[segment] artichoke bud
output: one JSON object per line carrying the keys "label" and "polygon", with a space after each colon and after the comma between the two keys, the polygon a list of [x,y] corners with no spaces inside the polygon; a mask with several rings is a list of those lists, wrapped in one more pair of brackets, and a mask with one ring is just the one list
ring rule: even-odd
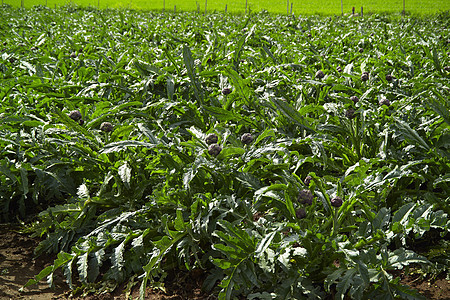
{"label": "artichoke bud", "polygon": [[241,137],[241,142],[244,144],[249,144],[253,141],[253,137],[252,134],[248,133],[244,133]]}
{"label": "artichoke bud", "polygon": [[385,105],[389,107],[390,105],[390,101],[386,98],[383,97],[379,102],[380,107],[381,106]]}
{"label": "artichoke bud", "polygon": [[305,209],[301,208],[300,208],[296,210],[296,216],[298,219],[302,219],[306,217],[306,213]]}
{"label": "artichoke bud", "polygon": [[353,119],[355,116],[355,110],[352,108],[350,108],[346,110],[345,115],[348,119]]}
{"label": "artichoke bud", "polygon": [[311,182],[312,178],[312,177],[308,175],[304,180],[304,184],[307,186],[309,186]]}
{"label": "artichoke bud", "polygon": [[230,88],[225,88],[222,90],[222,94],[224,95],[228,95],[232,92]]}
{"label": "artichoke bud", "polygon": [[312,204],[313,196],[312,192],[310,190],[306,189],[300,191],[298,196],[298,200],[301,204],[310,205]]}
{"label": "artichoke bud", "polygon": [[113,125],[109,122],[103,122],[100,126],[100,130],[104,131],[105,132],[109,132],[113,131]]}
{"label": "artichoke bud", "polygon": [[386,74],[386,76],[385,77],[388,82],[390,82],[394,79],[393,78],[391,74]]}
{"label": "artichoke bud", "polygon": [[206,144],[210,145],[212,144],[216,144],[218,141],[218,137],[215,133],[211,133],[207,135],[205,139]]}
{"label": "artichoke bud", "polygon": [[212,156],[217,156],[222,151],[222,147],[219,145],[215,143],[210,145],[209,145],[208,149],[208,153]]}
{"label": "artichoke bud", "polygon": [[76,110],[74,110],[70,112],[69,115],[70,118],[75,121],[78,121],[82,119],[82,115],[81,115],[80,111]]}
{"label": "artichoke bud", "polygon": [[356,96],[352,96],[351,95],[350,99],[355,105],[358,101],[359,103],[359,98]]}
{"label": "artichoke bud", "polygon": [[316,78],[321,79],[325,76],[324,72],[322,70],[318,70],[315,75]]}
{"label": "artichoke bud", "polygon": [[364,72],[361,76],[361,80],[363,81],[367,81],[369,78],[369,73],[368,72]]}
{"label": "artichoke bud", "polygon": [[342,198],[338,197],[335,197],[331,199],[331,205],[334,207],[338,207],[342,206],[343,201]]}

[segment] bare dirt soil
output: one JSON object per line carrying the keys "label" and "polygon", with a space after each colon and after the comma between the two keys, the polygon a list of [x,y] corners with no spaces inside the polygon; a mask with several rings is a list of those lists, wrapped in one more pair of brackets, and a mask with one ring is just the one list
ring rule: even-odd
{"label": "bare dirt soil", "polygon": [[[33,251],[39,241],[19,232],[15,228],[8,225],[0,225],[0,300],[32,299],[41,300],[84,299],[91,300],[127,300],[125,286],[112,293],[82,297],[72,297],[70,289],[64,281],[61,273],[54,276],[55,287],[51,290],[45,281],[25,289],[25,293],[18,290],[31,278],[37,274],[44,268],[53,263],[54,257],[50,256],[42,256],[34,259]],[[217,298],[200,290],[205,276],[202,272],[182,273],[172,272],[167,278],[165,285],[165,291],[148,289],[146,295],[146,299],[155,300],[200,300],[205,299],[212,300]],[[450,300],[450,282],[443,276],[431,281],[422,279],[417,275],[409,275],[401,274],[401,282],[416,289],[429,300]],[[139,284],[136,284],[128,294],[134,299],[138,298]]]}

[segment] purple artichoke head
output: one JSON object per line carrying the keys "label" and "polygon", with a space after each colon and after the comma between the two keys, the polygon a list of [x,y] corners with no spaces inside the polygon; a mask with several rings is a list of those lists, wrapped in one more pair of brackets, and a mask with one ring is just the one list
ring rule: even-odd
{"label": "purple artichoke head", "polygon": [[390,105],[390,101],[386,98],[384,97],[380,99],[379,104],[381,106],[385,105],[389,107]]}
{"label": "purple artichoke head", "polygon": [[312,177],[308,175],[304,180],[304,184],[308,187],[310,185],[312,178]]}
{"label": "purple artichoke head", "polygon": [[205,139],[206,144],[210,145],[212,144],[216,144],[218,141],[218,137],[215,133],[211,133],[207,135]]}
{"label": "purple artichoke head", "polygon": [[209,145],[208,149],[208,153],[212,156],[217,156],[222,151],[222,147],[219,145],[215,143],[210,145]]}
{"label": "purple artichoke head", "polygon": [[253,141],[253,137],[251,133],[244,133],[241,137],[241,142],[244,144],[249,144]]}
{"label": "purple artichoke head", "polygon": [[296,210],[296,217],[299,219],[304,219],[306,217],[306,213],[305,209],[301,208],[300,208]]}
{"label": "purple artichoke head", "polygon": [[352,108],[350,108],[346,110],[345,115],[348,119],[353,119],[355,116],[355,110]]}
{"label": "purple artichoke head", "polygon": [[75,110],[74,110],[70,112],[69,115],[70,118],[75,121],[80,121],[78,120],[82,119],[82,116],[80,112],[81,111]]}
{"label": "purple artichoke head", "polygon": [[222,94],[224,95],[228,95],[232,92],[230,88],[225,88],[222,90]]}
{"label": "purple artichoke head", "polygon": [[298,195],[298,200],[301,204],[310,205],[312,204],[313,199],[313,195],[311,191],[307,189],[303,189],[305,190],[301,190]]}
{"label": "purple artichoke head", "polygon": [[325,76],[324,72],[322,70],[318,70],[315,75],[316,78],[321,79]]}
{"label": "purple artichoke head", "polygon": [[369,73],[367,72],[363,72],[363,74],[361,76],[361,80],[363,81],[367,81],[369,78]]}
{"label": "purple artichoke head", "polygon": [[351,95],[350,99],[355,105],[358,101],[359,103],[359,98],[356,96],[352,96]]}
{"label": "purple artichoke head", "polygon": [[337,197],[332,198],[331,201],[331,205],[334,207],[338,207],[342,206],[343,201],[341,197],[335,196]]}
{"label": "purple artichoke head", "polygon": [[386,74],[386,76],[385,77],[388,82],[392,82],[393,78],[394,77],[390,74]]}
{"label": "purple artichoke head", "polygon": [[105,132],[109,132],[113,131],[114,127],[113,126],[110,122],[103,122],[100,126],[100,130],[104,131]]}

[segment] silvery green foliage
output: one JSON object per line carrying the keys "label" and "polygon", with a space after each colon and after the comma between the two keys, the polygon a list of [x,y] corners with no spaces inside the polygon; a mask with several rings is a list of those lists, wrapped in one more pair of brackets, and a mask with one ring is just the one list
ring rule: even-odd
{"label": "silvery green foliage", "polygon": [[[24,219],[37,208],[40,212],[31,229],[44,239],[36,249],[36,254],[57,253],[55,263],[41,271],[26,287],[46,278],[51,285],[55,271],[61,268],[70,287],[90,289],[107,282],[113,287],[134,278],[140,279],[142,298],[147,287],[162,287],[169,268],[187,272],[198,268],[206,273],[204,289],[222,299],[321,299],[332,293],[338,298],[367,299],[398,297],[420,300],[420,295],[403,286],[389,272],[413,264],[428,272],[448,271],[448,260],[442,238],[449,230],[449,80],[443,64],[447,64],[444,42],[436,35],[448,33],[447,14],[432,16],[433,21],[416,18],[375,15],[362,19],[278,16],[262,13],[243,16],[218,14],[200,15],[195,13],[165,14],[118,10],[82,9],[72,5],[55,10],[39,7],[27,11],[4,7],[0,21],[4,41],[0,63],[0,201],[3,220]],[[424,238],[440,250],[419,255],[414,252],[416,243]],[[217,138],[205,140],[206,134],[213,132]],[[299,190],[308,196],[299,200]]]}

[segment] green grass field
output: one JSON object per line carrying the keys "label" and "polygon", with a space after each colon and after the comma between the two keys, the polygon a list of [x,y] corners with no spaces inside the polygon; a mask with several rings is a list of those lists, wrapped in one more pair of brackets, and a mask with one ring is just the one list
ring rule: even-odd
{"label": "green grass field", "polygon": [[[197,10],[198,6],[202,12],[205,10],[205,1],[185,0],[152,0],[74,0],[70,1],[58,0],[23,0],[25,7],[30,7],[38,4],[51,6],[52,7],[66,4],[70,2],[78,5],[87,6],[100,6],[100,8],[125,8],[151,10],[161,10],[165,7],[166,10],[173,10],[175,6],[178,11]],[[292,12],[295,14],[319,14],[332,15],[341,13],[341,0],[306,0],[304,1],[289,1],[289,11],[292,3]],[[343,0],[343,9],[345,14],[351,12],[352,7],[356,7],[356,12],[360,12],[362,6],[365,13],[379,13],[383,12],[398,13],[403,10],[403,0],[394,0],[390,1],[376,0],[369,1],[353,0]],[[407,13],[420,14],[431,14],[450,10],[450,1],[446,0],[423,1],[419,0],[406,0],[405,5]],[[208,0],[207,5],[207,11],[224,11],[227,4],[227,12],[245,12],[246,0]],[[252,0],[248,0],[248,7],[253,11],[259,11],[264,9],[274,13],[287,13],[287,1]],[[3,3],[15,6],[20,6],[22,0],[2,0]]]}

